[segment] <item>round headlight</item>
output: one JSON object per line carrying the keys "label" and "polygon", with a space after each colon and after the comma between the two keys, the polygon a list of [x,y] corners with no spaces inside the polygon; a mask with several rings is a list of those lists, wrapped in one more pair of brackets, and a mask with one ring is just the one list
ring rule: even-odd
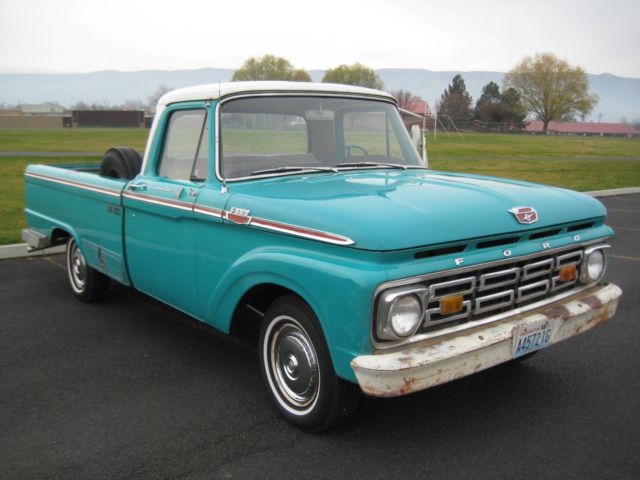
{"label": "round headlight", "polygon": [[418,298],[414,295],[399,297],[392,305],[389,312],[390,325],[393,333],[399,337],[407,337],[413,334],[418,328],[423,315],[422,305]]}
{"label": "round headlight", "polygon": [[586,260],[586,276],[589,282],[593,282],[597,281],[602,275],[604,271],[605,263],[605,258],[604,254],[602,250],[598,249],[599,250],[595,250],[589,254]]}

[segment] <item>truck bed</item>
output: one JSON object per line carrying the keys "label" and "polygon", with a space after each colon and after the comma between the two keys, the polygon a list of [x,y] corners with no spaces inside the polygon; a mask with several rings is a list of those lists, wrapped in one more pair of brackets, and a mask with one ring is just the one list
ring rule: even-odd
{"label": "truck bed", "polygon": [[125,284],[129,284],[124,258],[122,192],[127,184],[126,180],[98,176],[99,164],[77,164],[57,166],[29,165],[25,174],[25,215],[32,232],[46,237],[48,245],[63,243],[67,237],[64,232],[69,232],[79,242],[87,261],[92,267]]}

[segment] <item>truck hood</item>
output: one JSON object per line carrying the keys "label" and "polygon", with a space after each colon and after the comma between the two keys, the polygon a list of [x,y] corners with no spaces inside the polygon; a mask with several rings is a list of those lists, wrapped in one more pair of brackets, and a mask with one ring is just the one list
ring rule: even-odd
{"label": "truck hood", "polygon": [[[607,212],[600,202],[588,196],[568,190],[520,181],[478,176],[472,176],[426,170],[363,170],[330,174],[299,175],[232,184],[229,189],[232,194],[225,209],[247,209],[251,217],[339,235],[352,240],[356,248],[379,251],[404,249],[509,233],[517,233],[534,229],[604,216]],[[520,224],[509,210],[515,207],[532,207],[537,211],[538,221],[530,225]]]}

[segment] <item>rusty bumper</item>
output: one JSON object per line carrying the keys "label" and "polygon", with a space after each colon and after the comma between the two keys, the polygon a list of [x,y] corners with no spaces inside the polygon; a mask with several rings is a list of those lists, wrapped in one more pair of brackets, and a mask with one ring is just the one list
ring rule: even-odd
{"label": "rusty bumper", "polygon": [[383,397],[399,396],[421,390],[457,379],[494,366],[512,359],[512,342],[514,331],[519,325],[532,324],[547,319],[555,323],[555,332],[551,340],[552,344],[586,331],[614,316],[622,290],[611,283],[562,301],[553,303],[532,311],[506,319],[498,324],[491,324],[469,332],[463,332],[436,342],[390,353],[359,356],[354,359],[351,364],[362,390],[368,395]]}

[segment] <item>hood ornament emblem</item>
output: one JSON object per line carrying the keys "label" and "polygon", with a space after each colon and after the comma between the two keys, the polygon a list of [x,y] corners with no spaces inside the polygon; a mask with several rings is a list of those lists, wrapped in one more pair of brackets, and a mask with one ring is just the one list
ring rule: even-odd
{"label": "hood ornament emblem", "polygon": [[514,207],[508,210],[508,212],[512,213],[515,217],[518,222],[522,224],[530,224],[534,223],[538,221],[538,216],[537,212],[534,208],[530,207]]}

